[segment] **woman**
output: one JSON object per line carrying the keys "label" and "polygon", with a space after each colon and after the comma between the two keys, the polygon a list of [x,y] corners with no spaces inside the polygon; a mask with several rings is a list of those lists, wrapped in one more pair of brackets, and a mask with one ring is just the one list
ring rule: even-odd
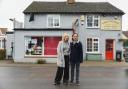
{"label": "woman", "polygon": [[79,78],[80,67],[80,63],[84,62],[83,61],[83,53],[82,44],[78,39],[78,34],[76,33],[75,32],[72,36],[72,42],[70,44],[70,57],[71,71],[71,79],[70,84],[73,84],[74,78],[74,71],[76,68],[76,85],[80,85]]}
{"label": "woman", "polygon": [[[57,61],[57,66],[58,66],[55,79],[54,84],[55,85],[59,85],[62,78],[63,76],[63,82],[64,84],[68,84],[69,76],[69,61],[70,47],[69,39],[69,35],[65,33],[62,38],[62,41],[59,42],[57,49],[58,58]],[[64,76],[63,74],[64,71]]]}

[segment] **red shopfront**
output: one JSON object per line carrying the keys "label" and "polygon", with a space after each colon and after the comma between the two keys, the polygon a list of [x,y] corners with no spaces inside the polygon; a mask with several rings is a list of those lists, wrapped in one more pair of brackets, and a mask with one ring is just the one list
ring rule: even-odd
{"label": "red shopfront", "polygon": [[44,55],[57,55],[57,46],[59,42],[61,39],[61,37],[44,37]]}

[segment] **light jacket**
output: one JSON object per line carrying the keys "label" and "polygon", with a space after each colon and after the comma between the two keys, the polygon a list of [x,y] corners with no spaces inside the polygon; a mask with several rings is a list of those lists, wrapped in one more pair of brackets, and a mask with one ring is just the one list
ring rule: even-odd
{"label": "light jacket", "polygon": [[[60,67],[65,67],[64,52],[63,51],[63,41],[61,41],[58,43],[57,50],[57,66]],[[70,43],[69,44],[70,46]]]}

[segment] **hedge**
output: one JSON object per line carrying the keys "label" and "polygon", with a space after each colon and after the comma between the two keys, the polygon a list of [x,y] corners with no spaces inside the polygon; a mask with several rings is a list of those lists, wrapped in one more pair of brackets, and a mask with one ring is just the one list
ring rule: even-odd
{"label": "hedge", "polygon": [[0,60],[4,60],[6,57],[6,50],[2,49],[0,49]]}

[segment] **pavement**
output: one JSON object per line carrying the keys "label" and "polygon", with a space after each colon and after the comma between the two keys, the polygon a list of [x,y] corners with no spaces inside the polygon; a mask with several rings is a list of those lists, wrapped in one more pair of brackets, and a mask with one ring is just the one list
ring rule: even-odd
{"label": "pavement", "polygon": [[5,61],[0,61],[0,89],[128,89],[128,64],[124,62],[100,61],[87,61],[82,64],[80,70],[80,86],[72,85],[64,85],[62,84],[58,86],[53,85],[53,83],[56,71],[56,64],[32,64],[16,63],[12,62],[14,61],[7,60]]}
{"label": "pavement", "polygon": [[[110,67],[128,67],[128,62],[123,61],[119,62],[113,61],[85,61],[80,65],[83,66],[91,66],[89,67],[93,66],[97,66]],[[41,64],[27,63],[14,63],[13,60],[0,60],[0,67],[13,67],[18,66],[20,67],[24,66],[22,67],[29,66],[56,66],[56,63],[51,63]]]}

